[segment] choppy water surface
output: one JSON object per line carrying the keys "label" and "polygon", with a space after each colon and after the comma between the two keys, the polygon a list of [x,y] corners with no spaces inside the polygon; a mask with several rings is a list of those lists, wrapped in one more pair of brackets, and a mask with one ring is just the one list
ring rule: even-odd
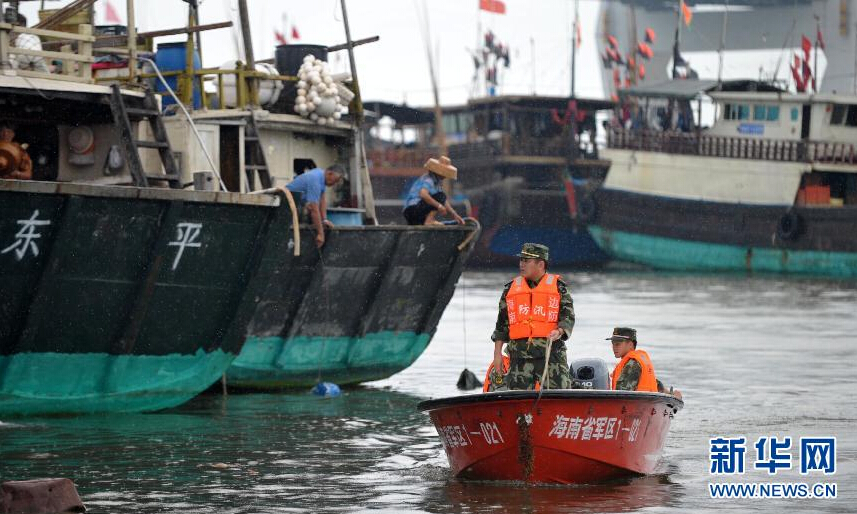
{"label": "choppy water surface", "polygon": [[[704,509],[850,511],[857,501],[857,445],[853,431],[857,415],[857,283],[809,279],[627,272],[565,273],[573,289],[577,321],[570,351],[571,358],[595,356],[614,362],[606,338],[614,325],[636,326],[642,347],[649,350],[660,378],[685,392],[686,407],[674,419],[658,475],[590,486],[543,487],[466,482],[452,478],[439,440],[426,415],[415,411],[421,399],[461,394],[454,385],[465,363],[483,376],[492,352],[489,337],[496,315],[497,300],[508,273],[468,273],[453,299],[428,350],[411,368],[389,379],[345,392],[339,399],[319,399],[304,393],[206,396],[171,411],[152,414],[10,419],[0,421],[0,481],[55,476],[73,478],[90,512],[206,512],[239,513],[272,512],[522,512],[541,513],[650,510],[695,511]],[[742,435],[753,441],[760,436],[837,436],[837,474],[818,480],[838,483],[837,500],[713,500],[709,498],[709,436]],[[770,481],[765,472],[752,469],[752,444],[743,481]],[[776,481],[808,481],[795,469],[777,474]]]}

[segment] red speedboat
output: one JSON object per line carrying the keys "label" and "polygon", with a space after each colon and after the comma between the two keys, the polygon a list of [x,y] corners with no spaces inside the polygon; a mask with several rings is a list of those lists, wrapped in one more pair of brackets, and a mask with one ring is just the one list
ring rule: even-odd
{"label": "red speedboat", "polygon": [[457,477],[486,480],[519,480],[534,483],[588,483],[630,475],[652,473],[660,457],[672,418],[684,406],[682,401],[668,394],[621,391],[576,389],[572,390],[544,390],[539,400],[537,391],[503,391],[422,401],[417,408],[428,413],[440,436],[453,472]]}

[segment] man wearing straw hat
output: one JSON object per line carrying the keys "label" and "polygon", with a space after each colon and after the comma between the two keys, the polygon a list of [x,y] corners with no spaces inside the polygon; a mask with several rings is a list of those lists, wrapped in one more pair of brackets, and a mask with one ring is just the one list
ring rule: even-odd
{"label": "man wearing straw hat", "polygon": [[[573,387],[564,342],[570,336],[575,320],[572,297],[568,288],[558,275],[547,273],[549,250],[547,246],[533,243],[525,243],[518,255],[520,275],[506,284],[500,299],[498,318],[491,339],[495,342],[494,357],[494,370],[503,369],[502,350],[507,341],[510,364],[508,373],[503,377],[496,375],[491,378],[497,389],[534,390],[537,382],[543,387],[550,389],[567,389]],[[546,360],[548,369],[545,375]]]}
{"label": "man wearing straw hat", "polygon": [[437,224],[436,215],[451,215],[457,223],[463,224],[464,220],[458,214],[451,205],[441,187],[443,178],[457,180],[457,169],[451,163],[448,157],[443,156],[438,159],[429,158],[423,167],[428,171],[421,176],[411,185],[406,198],[403,213],[408,225],[426,225]]}

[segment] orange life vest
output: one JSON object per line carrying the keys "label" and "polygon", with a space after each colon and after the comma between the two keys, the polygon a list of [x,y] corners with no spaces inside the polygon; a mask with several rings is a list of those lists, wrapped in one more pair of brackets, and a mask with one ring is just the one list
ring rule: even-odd
{"label": "orange life vest", "polygon": [[560,306],[560,295],[557,284],[560,275],[545,274],[535,288],[530,288],[526,280],[521,276],[515,278],[506,296],[507,310],[509,322],[509,336],[511,340],[537,338],[547,338],[550,332],[558,327],[558,318]]}
{"label": "orange life vest", "polygon": [[617,382],[622,370],[628,361],[632,359],[636,360],[641,365],[641,373],[636,391],[658,392],[656,377],[650,358],[645,351],[636,349],[627,353],[613,370],[611,385],[611,389],[616,389]]}

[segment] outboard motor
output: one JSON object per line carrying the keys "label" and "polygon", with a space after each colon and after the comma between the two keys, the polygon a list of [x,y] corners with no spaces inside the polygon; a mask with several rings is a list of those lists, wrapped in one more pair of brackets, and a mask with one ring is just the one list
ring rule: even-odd
{"label": "outboard motor", "polygon": [[609,370],[605,361],[599,358],[585,358],[572,361],[572,374],[574,379],[585,389],[610,390],[610,381]]}

